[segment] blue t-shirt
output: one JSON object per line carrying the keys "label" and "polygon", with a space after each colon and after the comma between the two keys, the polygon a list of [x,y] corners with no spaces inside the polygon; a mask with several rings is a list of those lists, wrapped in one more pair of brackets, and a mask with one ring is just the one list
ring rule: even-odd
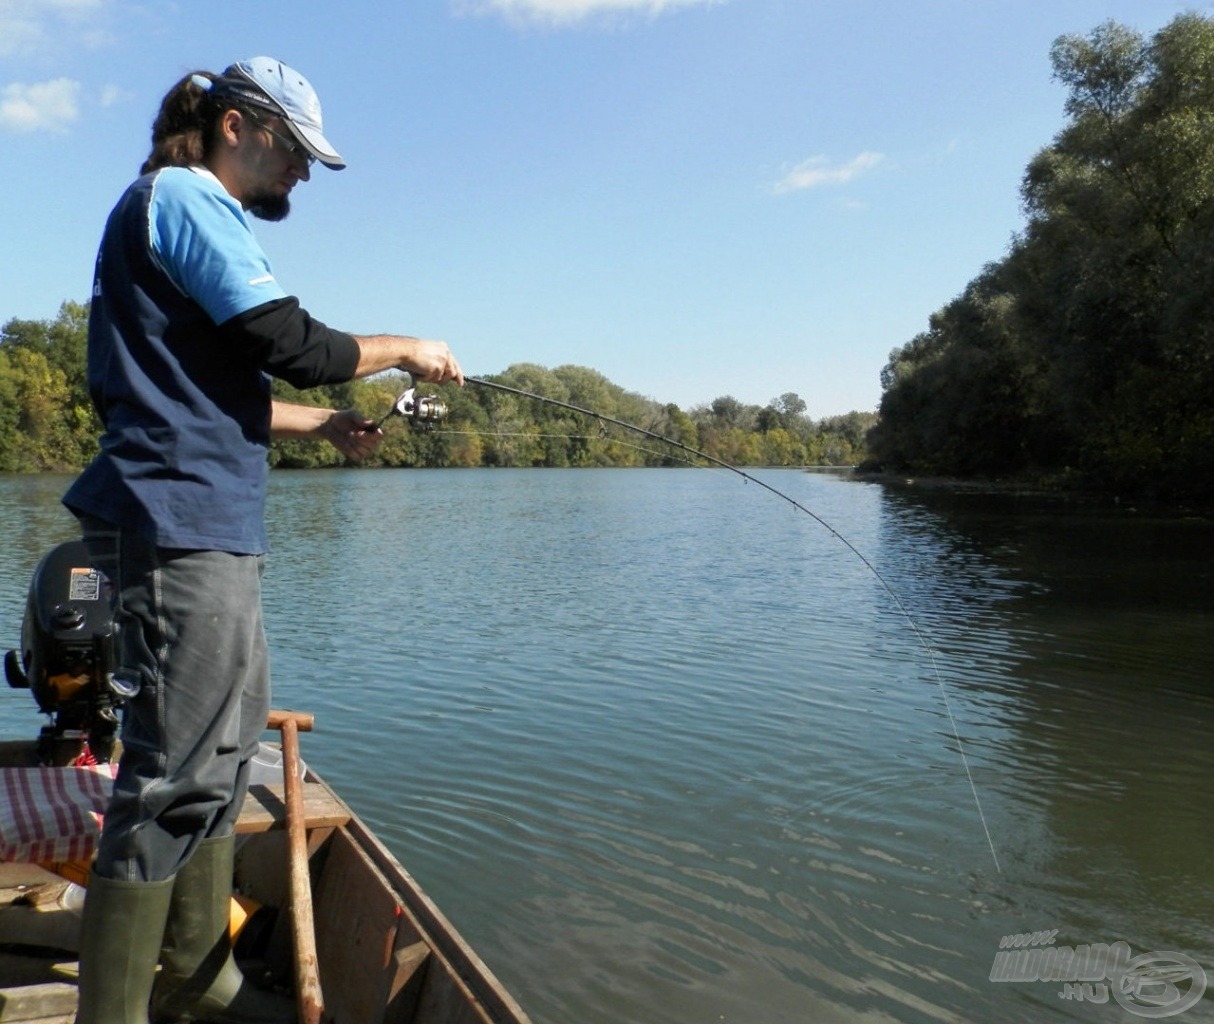
{"label": "blue t-shirt", "polygon": [[254,235],[247,213],[210,172],[204,169],[167,168],[154,175],[147,217],[150,249],[157,264],[182,291],[200,305],[217,325],[239,314],[271,300],[286,297]]}
{"label": "blue t-shirt", "polygon": [[139,177],[122,197],[109,218],[98,255],[89,323],[88,378],[90,390],[104,427],[99,453],[64,496],[67,507],[136,531],[159,546],[256,554],[267,550],[264,517],[270,413],[269,379],[251,356],[225,340],[217,326],[235,316],[285,296],[253,234],[247,215],[216,178],[203,169],[168,168]]}

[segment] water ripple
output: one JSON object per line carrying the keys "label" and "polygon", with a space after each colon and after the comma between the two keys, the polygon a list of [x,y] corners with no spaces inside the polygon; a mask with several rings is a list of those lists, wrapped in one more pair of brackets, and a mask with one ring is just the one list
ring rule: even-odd
{"label": "water ripple", "polygon": [[[282,472],[272,476],[272,553],[264,587],[278,704],[315,711],[318,728],[302,740],[303,756],[342,791],[542,1024],[642,1024],[1093,1019],[1046,984],[994,985],[987,979],[1001,935],[1054,927],[1068,943],[1129,940],[1137,951],[1175,948],[1214,966],[1214,896],[1208,872],[1211,754],[1214,530],[904,493],[824,475],[771,470],[766,477],[834,525],[869,559],[903,604],[828,529],[726,474],[660,471]],[[47,539],[73,532],[56,503],[60,484],[0,479],[0,524],[11,539],[1,580],[15,639],[27,575]],[[956,746],[963,743],[1004,869],[996,874]],[[9,691],[10,729],[32,727],[28,695]]]}

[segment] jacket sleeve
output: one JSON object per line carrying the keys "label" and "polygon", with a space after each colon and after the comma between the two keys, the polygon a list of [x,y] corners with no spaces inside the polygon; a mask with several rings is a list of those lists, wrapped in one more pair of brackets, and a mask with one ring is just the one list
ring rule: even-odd
{"label": "jacket sleeve", "polygon": [[262,304],[235,316],[220,325],[220,333],[235,355],[254,362],[269,374],[301,389],[349,381],[354,377],[360,356],[360,347],[352,335],[332,329],[309,315],[295,297],[290,296]]}

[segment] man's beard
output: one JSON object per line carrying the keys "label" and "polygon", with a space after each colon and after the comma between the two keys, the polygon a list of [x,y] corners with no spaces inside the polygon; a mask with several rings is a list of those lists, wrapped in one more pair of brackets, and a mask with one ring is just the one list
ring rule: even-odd
{"label": "man's beard", "polygon": [[248,212],[259,219],[274,222],[280,221],[286,218],[290,211],[290,203],[288,194],[267,193],[253,196],[248,203],[247,208]]}

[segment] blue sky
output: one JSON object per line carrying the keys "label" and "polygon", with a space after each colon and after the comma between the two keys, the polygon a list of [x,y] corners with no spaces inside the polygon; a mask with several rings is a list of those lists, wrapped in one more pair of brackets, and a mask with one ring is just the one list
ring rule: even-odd
{"label": "blue sky", "polygon": [[289,221],[257,227],[280,281],[317,317],[346,331],[413,333],[448,340],[469,373],[490,374],[517,362],[590,365],[629,390],[690,408],[726,394],[757,405],[794,390],[814,417],[877,408],[881,366],[990,261],[999,259],[1023,220],[1017,188],[1026,163],[1062,127],[1064,91],[1050,79],[1049,45],[1064,33],[1086,33],[1109,18],[1151,34],[1185,9],[1209,14],[1214,5],[1145,0],[411,0],[407,2],[0,0],[0,318],[52,319],[64,299],[87,299],[95,249],[106,214],[146,154],[150,123],[162,95],[181,74],[260,54],[275,55],[308,76],[323,101],[326,133],[350,164],[342,173],[319,169],[296,191]]}

